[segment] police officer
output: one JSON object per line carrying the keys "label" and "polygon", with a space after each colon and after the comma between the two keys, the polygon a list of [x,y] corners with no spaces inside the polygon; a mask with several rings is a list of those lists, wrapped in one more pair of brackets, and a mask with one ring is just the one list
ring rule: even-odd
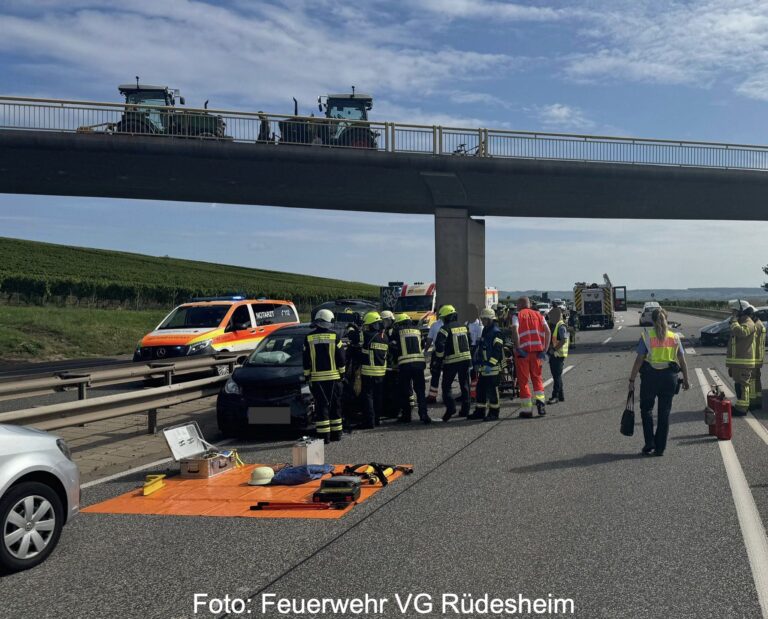
{"label": "police officer", "polygon": [[552,396],[546,403],[551,404],[564,401],[564,392],[562,375],[564,363],[569,351],[569,334],[562,315],[562,311],[560,307],[554,307],[549,313],[547,318],[551,329],[551,337],[549,351],[549,362],[550,370],[553,380],[553,389]]}
{"label": "police officer", "polygon": [[446,410],[442,418],[445,423],[456,413],[456,406],[451,391],[453,380],[457,378],[461,392],[461,410],[458,416],[467,417],[469,413],[470,403],[470,377],[471,355],[467,326],[458,324],[458,315],[455,308],[451,305],[445,305],[440,308],[438,316],[443,320],[443,326],[437,334],[434,356],[442,372],[442,395]]}
{"label": "police officer", "polygon": [[749,309],[755,310],[747,301],[737,299],[728,302],[732,312],[730,327],[730,334],[727,346],[726,366],[730,377],[734,380],[736,396],[737,398],[733,408],[734,415],[744,415],[748,412],[750,401],[750,381],[755,362],[755,326],[750,316]]}
{"label": "police officer", "polygon": [[433,421],[427,414],[425,377],[424,373],[426,364],[421,343],[421,332],[415,327],[407,314],[401,313],[396,316],[390,345],[391,355],[396,365],[398,373],[398,395],[401,411],[398,423],[411,423],[411,388],[415,394],[418,408],[419,419],[426,425]]}
{"label": "police officer", "polygon": [[341,440],[343,428],[340,406],[342,387],[341,378],[345,371],[345,357],[341,340],[332,328],[335,317],[331,310],[323,309],[318,311],[313,322],[313,329],[306,337],[303,348],[303,366],[305,379],[309,382],[311,392],[315,401],[316,433],[326,443]]}
{"label": "police officer", "polygon": [[383,406],[383,382],[385,377],[388,352],[388,341],[383,332],[383,322],[379,313],[373,311],[365,314],[363,321],[363,344],[361,352],[361,371],[362,387],[361,392],[364,420],[361,428],[366,429],[379,425]]}
{"label": "police officer", "polygon": [[[500,372],[503,361],[503,343],[501,331],[496,324],[496,315],[493,309],[484,308],[480,313],[483,329],[479,342],[478,361],[477,406],[470,419],[481,419],[485,421],[498,420],[500,407],[499,398],[499,388]],[[489,411],[486,417],[486,407]]]}

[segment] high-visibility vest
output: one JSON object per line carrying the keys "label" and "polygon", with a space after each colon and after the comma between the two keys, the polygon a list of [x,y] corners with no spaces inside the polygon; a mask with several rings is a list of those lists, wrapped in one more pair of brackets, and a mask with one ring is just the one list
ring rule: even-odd
{"label": "high-visibility vest", "polygon": [[758,367],[762,366],[765,360],[765,351],[766,329],[764,323],[759,319],[757,317],[754,321],[755,327],[755,343],[754,347],[755,361],[755,366]]}
{"label": "high-visibility vest", "polygon": [[304,362],[304,375],[310,380],[314,382],[334,380],[340,380],[341,376],[345,371],[345,367],[337,367],[336,360],[343,345],[335,332],[322,331],[310,333],[306,338],[305,347],[309,352],[309,368]]}
{"label": "high-visibility vest", "polygon": [[421,343],[421,333],[419,329],[411,328],[399,328],[394,331],[398,347],[396,361],[397,367],[417,363],[425,364],[425,360]]}
{"label": "high-visibility vest", "polygon": [[755,326],[752,320],[748,316],[744,322],[734,321],[731,325],[731,332],[727,347],[726,363],[726,367],[752,368],[755,364]]}
{"label": "high-visibility vest", "polygon": [[[557,357],[567,358],[568,354],[569,346],[569,338],[567,334],[563,341],[563,345],[558,349],[554,349],[554,356]],[[561,319],[555,326],[552,334],[553,346],[558,342],[557,335],[561,326],[565,328],[565,322]]]}
{"label": "high-visibility vest", "polygon": [[544,317],[538,312],[529,308],[525,308],[518,313],[518,326],[519,348],[527,352],[543,352],[545,349],[546,333],[544,327]]}
{"label": "high-visibility vest", "polygon": [[387,368],[387,359],[389,348],[386,338],[381,332],[373,331],[366,331],[364,334],[364,342],[362,350],[362,358],[361,373],[363,376],[376,377],[385,377]]}
{"label": "high-visibility vest", "polygon": [[449,365],[461,362],[471,362],[471,353],[468,333],[468,329],[464,326],[443,326],[438,334],[441,346],[436,346],[435,354],[437,358],[443,359],[443,365]]}
{"label": "high-visibility vest", "polygon": [[653,328],[648,331],[643,331],[642,338],[647,351],[646,360],[654,369],[665,369],[677,361],[677,354],[679,346],[679,342],[674,332],[668,330],[663,338],[658,337],[655,329]]}

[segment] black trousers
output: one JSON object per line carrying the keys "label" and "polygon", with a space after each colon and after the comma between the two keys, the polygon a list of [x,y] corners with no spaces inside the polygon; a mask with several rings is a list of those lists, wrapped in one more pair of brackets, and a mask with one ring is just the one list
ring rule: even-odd
{"label": "black trousers", "polygon": [[500,379],[499,375],[487,376],[480,374],[478,378],[476,403],[479,410],[484,410],[488,408],[488,412],[491,417],[497,418],[499,413],[500,406],[499,399],[499,388]]}
{"label": "black trousers", "polygon": [[468,414],[470,406],[470,373],[471,361],[462,361],[457,363],[443,365],[442,370],[442,397],[446,407],[446,411],[452,415],[456,412],[456,406],[452,394],[452,384],[457,378],[461,392],[461,414]]}
{"label": "black trousers", "polygon": [[436,394],[440,383],[441,373],[441,368],[440,364],[435,363],[431,363],[430,366],[430,391]]}
{"label": "black trousers", "polygon": [[315,403],[316,432],[318,436],[323,437],[329,436],[340,439],[343,429],[341,414],[340,397],[342,393],[342,381],[328,380],[326,381],[314,381],[311,385],[310,390],[313,396]]}
{"label": "black trousers", "polygon": [[[646,448],[654,448],[658,452],[663,452],[666,447],[669,429],[669,419],[673,399],[677,385],[678,369],[657,370],[645,365],[641,371],[640,404],[643,429]],[[653,426],[653,410],[656,399],[658,400],[657,423],[655,434]]]}
{"label": "black trousers", "polygon": [[361,396],[363,408],[364,425],[369,426],[378,425],[383,409],[383,393],[384,377],[375,377],[362,375],[362,385]]}
{"label": "black trousers", "polygon": [[564,400],[563,383],[562,376],[565,357],[558,357],[553,354],[549,354],[549,364],[551,373],[553,380],[553,390],[552,397],[560,400]]}
{"label": "black trousers", "polygon": [[419,417],[423,419],[427,414],[426,396],[425,392],[426,388],[424,372],[424,364],[420,363],[415,363],[399,366],[398,371],[399,375],[398,380],[398,391],[401,413],[404,418],[411,419],[411,409],[410,396],[412,387],[416,397]]}

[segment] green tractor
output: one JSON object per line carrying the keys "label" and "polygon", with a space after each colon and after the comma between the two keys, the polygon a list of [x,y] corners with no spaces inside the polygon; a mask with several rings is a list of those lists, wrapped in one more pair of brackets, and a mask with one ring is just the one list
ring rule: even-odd
{"label": "green tractor", "polygon": [[[378,133],[371,130],[368,123],[368,111],[372,109],[373,99],[370,95],[356,93],[353,85],[351,94],[333,94],[318,98],[318,108],[330,122],[321,118],[317,119],[284,120],[279,123],[281,142],[292,144],[317,144],[329,146],[341,146],[361,148],[376,149]],[[294,116],[298,116],[298,103],[294,97]]]}
{"label": "green tractor", "polygon": [[135,84],[123,84],[118,87],[119,92],[125,97],[126,108],[121,119],[114,127],[115,132],[120,133],[163,135],[178,137],[207,137],[224,138],[226,125],[220,116],[202,112],[171,109],[175,108],[177,97],[180,104],[185,105],[185,99],[179,95],[179,91],[165,86],[156,86],[141,84],[137,75]]}

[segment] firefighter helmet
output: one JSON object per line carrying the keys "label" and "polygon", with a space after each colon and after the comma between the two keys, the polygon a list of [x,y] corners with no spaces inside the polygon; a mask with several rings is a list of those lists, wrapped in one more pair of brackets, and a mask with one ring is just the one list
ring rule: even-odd
{"label": "firefighter helmet", "polygon": [[480,313],[479,317],[482,319],[487,319],[494,320],[496,319],[496,315],[493,309],[489,308],[483,308]]}
{"label": "firefighter helmet", "polygon": [[380,316],[382,320],[386,320],[388,319],[394,321],[395,317],[393,313],[389,310],[385,310],[380,313]]}
{"label": "firefighter helmet", "polygon": [[374,311],[371,311],[366,313],[363,320],[363,325],[368,326],[377,322],[380,322],[382,318],[378,312]]}
{"label": "firefighter helmet", "polygon": [[444,319],[448,316],[452,314],[457,314],[455,307],[451,305],[443,305],[438,312],[438,318]]}
{"label": "firefighter helmet", "polygon": [[400,313],[395,316],[394,323],[397,324],[405,322],[410,320],[410,316],[406,313]]}
{"label": "firefighter helmet", "polygon": [[314,319],[314,323],[318,326],[326,328],[330,328],[335,319],[334,313],[327,309],[320,309],[316,314]]}
{"label": "firefighter helmet", "polygon": [[248,483],[250,485],[268,485],[274,476],[274,470],[270,467],[263,466],[261,467],[256,467],[252,472],[251,478]]}

